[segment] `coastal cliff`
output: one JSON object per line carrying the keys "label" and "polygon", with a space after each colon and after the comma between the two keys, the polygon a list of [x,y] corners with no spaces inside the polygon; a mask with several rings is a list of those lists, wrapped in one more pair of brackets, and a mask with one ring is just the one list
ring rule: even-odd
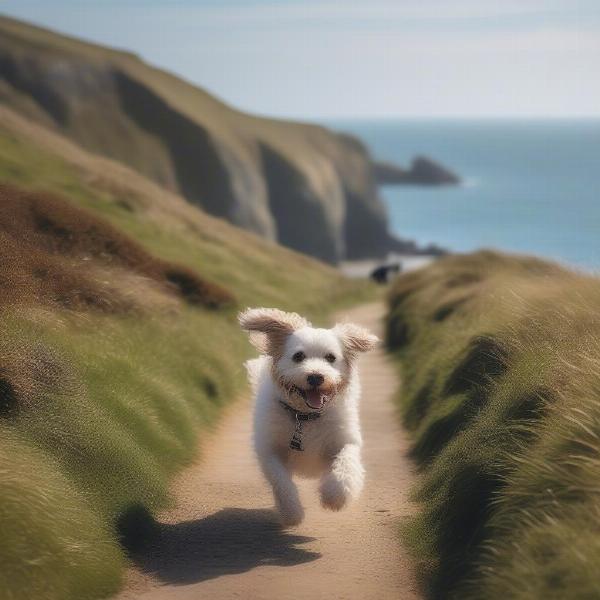
{"label": "coastal cliff", "polygon": [[0,102],[22,115],[70,138],[87,150],[122,162],[211,214],[294,249],[333,263],[344,259],[384,257],[389,251],[414,251],[414,244],[397,239],[389,233],[386,211],[377,191],[377,183],[369,152],[359,140],[318,126],[256,117],[235,110],[199,88],[172,75],[148,65],[134,55],[69,38],[7,18],[0,18]]}

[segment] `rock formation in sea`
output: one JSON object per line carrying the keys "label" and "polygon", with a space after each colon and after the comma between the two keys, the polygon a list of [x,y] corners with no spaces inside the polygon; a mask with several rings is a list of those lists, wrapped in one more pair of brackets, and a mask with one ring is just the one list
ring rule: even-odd
{"label": "rock formation in sea", "polygon": [[376,161],[373,165],[374,177],[379,184],[386,185],[415,184],[418,185],[457,185],[462,182],[459,176],[438,163],[427,157],[419,156],[413,159],[410,167],[406,169],[389,162]]}

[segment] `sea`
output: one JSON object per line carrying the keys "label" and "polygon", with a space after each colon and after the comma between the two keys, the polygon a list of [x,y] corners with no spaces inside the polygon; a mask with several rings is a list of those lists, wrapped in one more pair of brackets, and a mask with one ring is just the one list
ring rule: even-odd
{"label": "sea", "polygon": [[530,120],[384,120],[338,121],[326,123],[329,127],[356,135],[366,143],[374,157],[407,166],[415,155],[426,155],[458,174],[464,182],[457,187],[381,186],[381,193],[387,206],[393,231],[401,237],[413,239],[423,245],[434,243],[453,251],[464,252],[482,248],[491,248],[546,257],[588,271],[600,272],[600,119]]}

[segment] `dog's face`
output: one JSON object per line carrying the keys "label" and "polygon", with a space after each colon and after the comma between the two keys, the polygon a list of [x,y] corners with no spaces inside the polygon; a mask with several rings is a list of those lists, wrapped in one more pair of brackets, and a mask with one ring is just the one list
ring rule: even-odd
{"label": "dog's face", "polygon": [[309,409],[321,410],[325,403],[332,399],[345,383],[348,375],[348,363],[339,337],[331,330],[303,327],[290,334],[285,341],[279,357],[274,357],[274,372],[281,385],[290,392],[290,400],[304,402]]}
{"label": "dog's face", "polygon": [[377,338],[362,328],[351,324],[339,324],[331,329],[313,328],[310,323],[295,313],[285,313],[276,309],[261,309],[248,309],[239,316],[241,325],[246,331],[264,333],[264,338],[252,340],[260,350],[271,355],[273,362],[273,377],[284,393],[289,404],[300,411],[319,411],[339,393],[343,390],[347,383],[353,361],[357,353],[369,350],[376,344]]}

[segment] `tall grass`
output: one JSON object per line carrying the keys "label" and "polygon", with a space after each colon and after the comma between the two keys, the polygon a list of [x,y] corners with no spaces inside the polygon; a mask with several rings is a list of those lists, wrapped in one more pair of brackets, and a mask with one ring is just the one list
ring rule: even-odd
{"label": "tall grass", "polygon": [[510,256],[485,251],[470,255],[444,258],[428,268],[401,277],[390,293],[386,340],[400,360],[404,381],[398,400],[405,424],[413,434],[412,453],[421,474],[414,496],[421,504],[421,512],[404,527],[404,537],[417,559],[425,591],[429,597],[467,600],[600,598],[600,483],[600,281],[533,258]]}
{"label": "tall grass", "polygon": [[[61,303],[43,296],[13,294],[0,304],[0,598],[4,600],[80,600],[103,597],[119,590],[127,560],[120,542],[122,518],[141,505],[153,512],[170,504],[168,486],[172,475],[196,458],[203,433],[215,422],[224,406],[234,401],[244,389],[243,361],[251,350],[236,324],[236,306],[208,307],[184,300],[155,287],[150,271],[143,278],[125,277],[123,264],[108,260],[105,252],[86,248],[90,266],[102,261],[102,268],[84,270],[92,289],[111,290],[136,299],[132,310],[98,310],[84,303]],[[120,232],[134,243],[145,268],[154,264],[184,265],[177,271],[216,283],[242,306],[253,304],[277,305],[323,319],[336,307],[358,301],[371,293],[367,286],[346,281],[329,268],[205,216],[161,193],[149,194],[145,185],[115,183],[107,171],[100,183],[96,173],[70,164],[26,138],[12,134],[0,135],[0,181],[60,193],[66,201],[110,221],[114,227],[102,230],[114,237]],[[48,249],[48,256],[69,266],[82,257],[70,248]],[[1,272],[15,272],[16,267],[0,257]],[[38,244],[35,259],[47,250]],[[154,289],[160,301],[155,302],[150,293]],[[37,266],[31,272],[42,277]]]}

